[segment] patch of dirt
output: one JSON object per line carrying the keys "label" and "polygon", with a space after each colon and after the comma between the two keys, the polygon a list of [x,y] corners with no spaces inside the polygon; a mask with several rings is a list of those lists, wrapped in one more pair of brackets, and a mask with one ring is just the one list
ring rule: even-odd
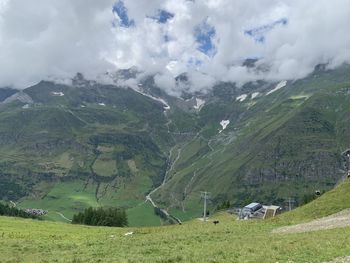
{"label": "patch of dirt", "polygon": [[133,160],[128,160],[127,162],[130,169],[133,174],[136,174],[139,170],[137,169],[136,162]]}
{"label": "patch of dirt", "polygon": [[338,258],[333,260],[329,262],[326,263],[350,263],[350,256],[346,256],[348,257]]}
{"label": "patch of dirt", "polygon": [[[350,227],[350,209],[347,209],[340,212],[327,217],[326,217],[309,222],[291,226],[281,227],[273,230],[272,232],[275,233],[289,234],[290,233],[298,233],[314,231],[324,230],[345,227]],[[343,261],[346,262],[350,262],[350,261]]]}

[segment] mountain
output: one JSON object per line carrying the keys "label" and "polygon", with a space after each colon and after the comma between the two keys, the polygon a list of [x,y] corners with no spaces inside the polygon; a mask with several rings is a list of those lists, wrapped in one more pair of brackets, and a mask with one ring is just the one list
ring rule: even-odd
{"label": "mountain", "polygon": [[[292,197],[299,205],[305,195],[313,195],[316,190],[326,190],[331,188],[344,177],[348,167],[347,158],[342,154],[349,145],[349,83],[350,73],[348,65],[335,70],[317,70],[307,78],[292,82],[281,82],[273,85],[265,83],[251,83],[239,89],[228,83],[223,83],[214,88],[196,119],[197,132],[192,139],[182,144],[178,144],[173,157],[174,162],[172,171],[168,175],[168,181],[162,189],[154,194],[154,199],[169,209],[172,213],[184,218],[189,218],[202,213],[199,201],[200,191],[210,191],[214,205],[230,199],[237,207],[253,201],[283,205],[287,198]],[[220,133],[220,123],[223,120],[229,121],[229,125]]]}
{"label": "mountain", "polygon": [[[21,206],[34,206],[56,211],[71,217],[75,211],[87,206],[112,205],[131,207],[143,202],[145,194],[161,183],[166,166],[168,138],[164,113],[164,105],[132,90],[100,85],[68,86],[55,84],[51,82],[41,82],[39,84],[12,95],[13,99],[5,98],[1,104],[0,151],[1,160],[0,199],[19,201]],[[57,214],[51,215],[57,220]],[[22,100],[26,97],[27,101]]]}
{"label": "mountain", "polygon": [[[328,70],[318,66],[313,74],[302,80],[271,83],[260,81],[240,86],[230,83],[219,83],[207,94],[184,92],[181,98],[170,96],[156,86],[152,77],[147,77],[134,89],[85,80],[82,75],[77,75],[70,86],[43,81],[22,91],[0,88],[0,199],[16,202],[19,207],[41,208],[50,210],[49,219],[62,221],[88,206],[120,206],[126,208],[132,225],[159,225],[161,220],[154,214],[151,202],[144,202],[148,195],[156,205],[182,220],[201,216],[200,191],[211,191],[210,211],[227,199],[237,207],[253,201],[283,205],[287,198],[294,198],[297,204],[301,203],[305,195],[312,195],[315,190],[328,190],[343,178],[348,167],[347,158],[342,154],[349,146],[350,67],[346,65],[334,70]],[[123,71],[114,77],[126,79],[134,77],[134,72]],[[182,85],[188,85],[186,76],[182,75],[176,80]]]}

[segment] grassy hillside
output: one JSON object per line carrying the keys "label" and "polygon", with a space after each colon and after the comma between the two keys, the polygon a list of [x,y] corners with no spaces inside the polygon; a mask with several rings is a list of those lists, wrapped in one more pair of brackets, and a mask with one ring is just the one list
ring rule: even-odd
{"label": "grassy hillside", "polygon": [[[53,222],[0,217],[0,262],[170,262],[328,262],[336,258],[348,256],[350,249],[350,227],[340,228],[303,233],[285,234],[271,232],[276,228],[323,217],[349,208],[350,179],[308,204],[271,220],[237,220],[235,216],[224,213],[213,215],[208,222],[203,222],[197,219],[178,225],[158,227],[136,228],[113,228],[80,226]],[[145,215],[142,219],[154,223],[153,214],[147,214],[148,210],[141,212]],[[130,210],[143,210],[150,204],[145,203]],[[218,225],[213,225],[212,220],[220,220]],[[130,231],[132,235],[125,236]]]}
{"label": "grassy hillside", "polygon": [[[48,219],[66,221],[63,217],[71,218],[73,214],[89,206],[119,206],[130,210],[131,222],[141,222],[138,217],[149,214],[153,216],[153,208],[144,205],[142,209],[132,209],[144,203],[145,195],[161,183],[166,169],[167,152],[171,144],[165,123],[167,122],[162,104],[132,90],[87,82],[81,86],[66,86],[44,81],[19,93],[30,97],[27,101],[16,99],[0,104],[0,120],[2,124],[0,128],[0,199],[16,202],[18,206],[25,208],[40,208],[49,210]],[[160,219],[150,215],[144,225],[160,225]],[[2,92],[3,97],[13,95],[12,90]]]}
{"label": "grassy hillside", "polygon": [[307,221],[313,219],[319,218],[334,214],[343,210],[350,208],[350,202],[349,204],[350,196],[350,179],[348,179],[320,197],[313,201],[301,207],[296,209],[291,212],[282,215],[277,219],[286,222],[293,223],[303,221]]}
{"label": "grassy hillside", "polygon": [[[350,115],[350,66],[344,66],[334,70],[318,70],[303,80],[289,81],[285,87],[271,93],[278,83],[255,82],[239,87],[231,83],[218,83],[209,94],[186,94],[186,99],[171,97],[156,87],[152,78],[146,79],[141,86],[145,92],[164,98],[171,107],[166,112],[162,103],[131,89],[98,84],[78,76],[70,86],[44,81],[17,94],[11,88],[0,91],[0,200],[15,201],[19,206],[49,209],[49,219],[65,221],[60,213],[67,217],[88,206],[121,206],[129,210],[132,224],[142,222],[141,217],[147,214],[147,225],[161,224],[153,215],[152,207],[144,204],[145,197],[154,189],[152,197],[157,204],[183,220],[199,217],[202,211],[200,191],[211,191],[210,211],[214,212],[217,205],[228,200],[235,206],[242,206],[252,201],[285,206],[285,200],[292,196],[296,201],[296,205],[301,204],[304,195],[310,195],[316,190],[329,190],[344,176],[349,165],[342,152],[350,146]],[[206,101],[200,111],[194,108],[197,96]],[[222,131],[221,120],[230,120],[229,125]]]}
{"label": "grassy hillside", "polygon": [[[181,218],[185,219],[201,213],[200,202],[200,191],[210,191],[212,195],[212,211],[218,203],[229,200],[236,206],[242,206],[253,201],[284,206],[289,197],[295,198],[297,206],[301,204],[304,195],[310,195],[316,190],[329,190],[345,175],[348,165],[342,153],[350,144],[348,133],[350,129],[349,119],[350,103],[350,69],[348,65],[334,71],[315,72],[311,77],[295,82],[289,82],[287,86],[271,94],[267,94],[274,86],[261,85],[260,96],[251,100],[252,89],[257,88],[248,85],[239,92],[229,85],[224,85],[214,89],[212,101],[208,102],[198,115],[199,133],[189,141],[181,145],[181,153],[169,176],[169,180],[163,189],[154,194],[155,199]],[[220,127],[219,122],[227,119],[231,122],[225,131],[219,132]],[[247,99],[241,102],[235,97],[243,93],[247,94]]]}
{"label": "grassy hillside", "polygon": [[[271,222],[255,221],[237,221],[234,217],[227,215],[219,215],[215,218],[221,221],[216,227],[211,222],[205,223],[196,220],[180,226],[174,226],[151,228],[132,228],[128,229],[87,227],[59,223],[41,222],[9,218],[0,218],[0,262],[145,262],[326,262],[338,257],[348,255],[350,248],[350,228],[286,235],[270,233],[277,225]],[[130,236],[123,235],[130,231],[135,233]]]}

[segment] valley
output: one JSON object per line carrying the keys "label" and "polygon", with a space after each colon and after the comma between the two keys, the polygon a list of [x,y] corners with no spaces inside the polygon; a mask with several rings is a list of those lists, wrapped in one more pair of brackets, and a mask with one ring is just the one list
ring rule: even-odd
{"label": "valley", "polygon": [[1,89],[0,120],[0,170],[1,200],[17,202],[20,208],[42,208],[50,211],[46,219],[65,222],[76,213],[89,206],[124,207],[129,213],[130,221],[142,225],[168,224],[153,213],[156,206],[182,221],[201,216],[200,191],[210,191],[213,195],[208,209],[214,213],[216,206],[228,200],[237,208],[253,201],[284,206],[286,199],[293,198],[298,206],[317,190],[329,190],[344,178],[348,167],[347,158],[341,154],[350,146],[348,130],[350,67],[345,65],[335,70],[319,70],[303,80],[275,83],[252,82],[238,88],[233,83],[219,83],[207,94],[186,94],[187,98],[172,97],[160,90],[150,78],[144,79],[137,89],[100,84],[87,80],[81,75],[77,75],[70,86],[43,81],[18,93],[7,89]]}

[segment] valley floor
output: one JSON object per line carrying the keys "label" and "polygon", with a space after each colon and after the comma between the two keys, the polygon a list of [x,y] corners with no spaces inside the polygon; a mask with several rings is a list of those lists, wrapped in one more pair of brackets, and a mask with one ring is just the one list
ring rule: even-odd
{"label": "valley floor", "polygon": [[[221,222],[216,226],[210,221],[206,223],[196,220],[179,225],[162,227],[144,228],[112,228],[80,226],[60,223],[46,222],[0,217],[0,262],[331,262],[335,259],[344,260],[350,253],[350,227],[339,228],[303,233],[273,233],[274,229],[288,225],[288,221],[281,219],[269,221],[237,221],[235,217],[227,214],[219,214],[215,219]],[[129,232],[134,232],[130,235],[124,235]]]}

